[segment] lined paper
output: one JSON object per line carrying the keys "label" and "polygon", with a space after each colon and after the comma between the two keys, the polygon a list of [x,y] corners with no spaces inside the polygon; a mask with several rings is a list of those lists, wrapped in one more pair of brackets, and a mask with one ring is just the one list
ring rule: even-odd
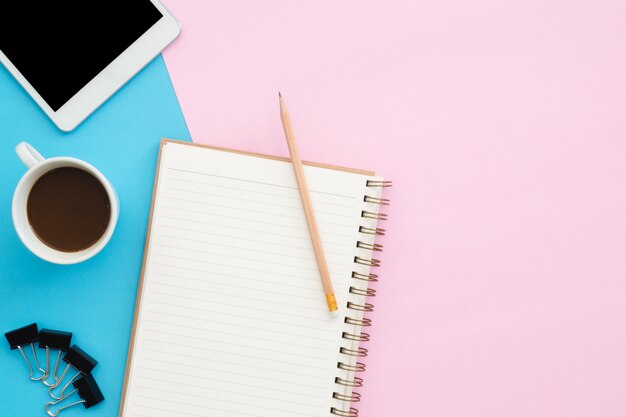
{"label": "lined paper", "polygon": [[367,287],[366,283],[353,279],[354,257],[372,255],[356,247],[356,242],[364,239],[358,227],[365,224],[375,228],[375,222],[361,218],[364,203],[367,175],[307,166],[305,170],[334,287],[340,305],[339,318],[332,318],[328,312],[311,242],[291,165],[282,161],[175,143],[165,142],[162,149],[149,238],[125,395],[121,417],[292,416],[329,416],[330,407],[338,402],[331,397],[333,392],[347,392],[334,381],[340,372],[337,362],[355,361],[339,353],[340,346],[357,346],[342,338],[343,331],[359,332],[344,322],[343,317],[356,315],[345,307],[348,301],[363,303],[363,297],[348,293],[351,286]]}

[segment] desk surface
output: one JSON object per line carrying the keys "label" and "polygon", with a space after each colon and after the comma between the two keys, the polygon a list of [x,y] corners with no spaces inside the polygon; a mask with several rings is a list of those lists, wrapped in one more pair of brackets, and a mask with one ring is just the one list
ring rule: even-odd
{"label": "desk surface", "polygon": [[[160,138],[165,136],[188,139],[189,135],[163,60],[159,57],[71,134],[60,132],[6,71],[0,66],[0,334],[35,321],[42,327],[74,332],[74,342],[100,362],[93,373],[107,400],[86,413],[81,405],[65,411],[60,415],[67,417],[87,415],[93,417],[116,416],[119,405],[146,228]],[[100,254],[83,264],[68,266],[53,265],[34,257],[19,241],[11,221],[11,202],[14,188],[26,169],[15,155],[14,147],[21,140],[27,140],[45,156],[74,156],[90,162],[105,174],[117,190],[120,201],[120,215],[116,231],[108,245]],[[3,336],[0,345],[0,415],[19,417],[45,416],[44,405],[50,398],[42,384],[29,381],[27,368],[18,351],[11,351]]]}
{"label": "desk surface", "polygon": [[[395,181],[389,215],[377,304],[360,416],[411,415],[433,417],[554,417],[623,416],[626,384],[626,281],[626,193],[626,149],[624,23],[626,3],[614,1],[553,1],[415,2],[247,1],[215,3],[192,0],[164,0],[183,25],[183,34],[164,56],[194,139],[215,145],[286,156],[275,94],[280,89],[289,101],[303,159],[373,169]],[[99,360],[102,367],[94,371],[108,399],[88,416],[116,416],[159,137],[189,138],[161,59],[154,62],[73,134],[59,132],[4,70],[0,70],[0,327],[3,332],[36,319],[41,325],[75,331],[77,343]],[[23,170],[12,150],[18,140],[28,140],[46,155],[70,154],[93,161],[116,185],[122,201],[122,217],[110,246],[93,260],[74,268],[55,267],[33,258],[18,242],[9,217],[12,191]],[[5,345],[0,351],[0,414],[21,417],[42,415],[46,392],[27,380],[20,356]],[[84,415],[78,407],[63,416]]]}
{"label": "desk surface", "polygon": [[626,301],[626,261],[626,116],[626,55],[624,51],[626,3],[615,1],[444,1],[233,1],[163,0],[183,25],[182,35],[164,56],[191,133],[195,141],[259,152],[288,155],[278,115],[277,90],[288,100],[302,159],[372,169],[396,182],[388,194],[392,200],[376,304],[360,416],[485,417],[623,416],[626,411]]}

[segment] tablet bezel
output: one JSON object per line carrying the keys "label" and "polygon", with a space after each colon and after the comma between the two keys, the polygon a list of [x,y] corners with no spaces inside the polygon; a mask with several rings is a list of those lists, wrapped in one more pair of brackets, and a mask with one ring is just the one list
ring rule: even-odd
{"label": "tablet bezel", "polygon": [[63,131],[70,131],[74,129],[136,74],[151,61],[171,42],[180,34],[180,25],[163,5],[157,0],[149,0],[163,15],[157,22],[90,81],[56,111],[52,109],[0,49],[0,60],[15,78],[56,125]]}

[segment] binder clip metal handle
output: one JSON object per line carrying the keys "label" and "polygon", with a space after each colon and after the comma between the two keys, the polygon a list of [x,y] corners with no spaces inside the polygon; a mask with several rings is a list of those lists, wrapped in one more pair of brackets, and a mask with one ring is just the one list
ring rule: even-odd
{"label": "binder clip metal handle", "polygon": [[[73,383],[74,389],[70,392],[55,401],[48,402],[45,407],[46,413],[51,417],[57,417],[61,411],[76,405],[81,404],[87,409],[103,401],[104,397],[100,389],[92,375],[88,374],[77,379]],[[80,400],[74,402],[63,406],[54,411],[49,408],[52,406],[56,406],[77,392]]]}
{"label": "binder clip metal handle", "polygon": [[66,396],[56,401],[52,402],[48,402],[45,407],[47,414],[52,417],[57,417],[61,411],[68,408],[85,402],[85,400],[80,400],[70,404],[58,408],[56,412],[52,412],[50,409],[50,406],[59,404],[62,401],[69,396],[73,394],[78,391],[75,389],[72,391]]}
{"label": "binder clip metal handle", "polygon": [[[45,348],[46,363],[45,372],[45,378],[42,379],[42,383],[48,387],[52,386],[59,381],[58,369],[62,353],[68,351],[71,343],[72,333],[46,329],[42,329],[39,333],[39,348]],[[50,350],[58,350],[53,373],[54,383],[49,383],[47,380],[50,375]]]}
{"label": "binder clip metal handle", "polygon": [[[66,389],[80,376],[90,374],[93,368],[97,365],[97,361],[90,356],[76,345],[73,345],[66,353],[63,359],[67,364],[59,379],[54,384],[50,385],[48,390],[51,397],[58,400],[62,399],[65,395]],[[68,372],[71,367],[75,368],[77,372],[62,389],[59,396],[54,394],[53,390],[61,385]]]}
{"label": "binder clip metal handle", "polygon": [[[38,329],[36,323],[35,323],[16,329],[4,334],[9,343],[11,350],[18,349],[25,361],[29,369],[29,378],[34,381],[38,381],[43,380],[46,376],[46,371],[40,366],[34,345],[34,343],[38,341],[39,337]],[[23,348],[30,344],[32,353],[37,369],[42,372],[42,376],[35,378],[34,375],[34,370]]]}

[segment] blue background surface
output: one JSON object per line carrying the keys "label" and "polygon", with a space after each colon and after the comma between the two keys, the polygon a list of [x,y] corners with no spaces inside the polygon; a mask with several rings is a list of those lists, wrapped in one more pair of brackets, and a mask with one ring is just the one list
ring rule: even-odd
{"label": "blue background surface", "polygon": [[[122,387],[137,287],[140,271],[159,143],[162,137],[190,140],[190,136],[163,61],[159,56],[72,133],[59,131],[8,72],[0,66],[0,333],[35,322],[41,327],[74,332],[74,342],[100,362],[92,372],[106,397],[104,402],[88,410],[81,405],[62,411],[61,416],[117,417]],[[116,230],[107,247],[95,257],[81,264],[68,266],[50,264],[32,255],[21,243],[13,227],[11,216],[11,202],[15,187],[26,170],[15,154],[15,145],[22,140],[29,142],[45,157],[70,156],[83,159],[97,167],[111,182],[119,194],[121,212]],[[44,405],[50,398],[42,384],[28,380],[27,367],[18,351],[11,351],[3,336],[0,342],[0,417],[25,417],[46,416]],[[44,361],[43,350],[38,348],[40,361]]]}

